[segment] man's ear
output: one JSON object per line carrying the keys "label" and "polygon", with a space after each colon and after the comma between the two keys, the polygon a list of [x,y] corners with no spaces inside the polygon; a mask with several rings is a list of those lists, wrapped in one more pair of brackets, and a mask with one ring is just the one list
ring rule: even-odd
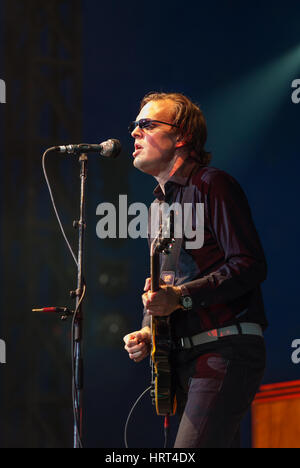
{"label": "man's ear", "polygon": [[176,145],[176,148],[182,147],[186,145],[186,141],[182,139],[181,139],[177,141],[175,147]]}
{"label": "man's ear", "polygon": [[188,144],[189,138],[188,139],[185,135],[184,137],[180,135],[177,136],[177,141],[175,146],[178,148],[181,147],[186,146]]}
{"label": "man's ear", "polygon": [[176,139],[177,140],[175,145],[177,149],[178,148],[182,148],[181,147],[186,145],[187,144],[186,140],[182,135],[178,135]]}

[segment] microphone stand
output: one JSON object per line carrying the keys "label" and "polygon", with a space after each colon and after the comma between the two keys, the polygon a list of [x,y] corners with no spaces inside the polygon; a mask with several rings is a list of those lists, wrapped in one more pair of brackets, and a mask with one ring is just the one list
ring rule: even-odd
{"label": "microphone stand", "polygon": [[[87,175],[87,163],[88,161],[87,152],[92,151],[99,151],[102,156],[114,158],[118,156],[121,150],[121,145],[119,140],[111,139],[98,145],[72,145],[48,148],[44,153],[42,159],[42,165],[45,178],[49,191],[54,210],[64,237],[68,246],[77,265],[77,290],[69,292],[72,298],[76,297],[76,307],[74,312],[65,307],[47,307],[39,309],[31,309],[35,312],[49,312],[62,313],[61,319],[66,320],[69,316],[73,316],[72,320],[71,337],[72,383],[72,396],[74,421],[73,434],[73,448],[83,448],[82,443],[82,413],[83,391],[83,366],[82,349],[83,327],[83,311],[82,304],[86,291],[86,286],[83,274],[84,240],[84,235],[86,227],[85,216],[85,190]],[[66,152],[79,155],[81,187],[80,190],[80,213],[79,220],[73,221],[73,227],[78,229],[79,233],[78,246],[78,257],[76,258],[70,245],[67,239],[56,208],[48,178],[46,173],[45,162],[45,157],[51,151],[55,151]]]}
{"label": "microphone stand", "polygon": [[78,229],[79,236],[78,245],[78,262],[77,285],[77,290],[71,292],[71,295],[76,296],[76,306],[73,321],[73,334],[72,332],[73,341],[71,345],[73,352],[73,379],[74,417],[74,431],[73,448],[82,448],[81,438],[82,436],[82,412],[83,390],[83,366],[82,349],[83,327],[83,314],[82,301],[84,294],[83,262],[84,254],[84,235],[86,227],[85,218],[85,190],[87,175],[87,166],[88,158],[86,153],[82,153],[79,158],[81,186],[80,195],[80,214],[79,221],[74,221],[73,226]]}

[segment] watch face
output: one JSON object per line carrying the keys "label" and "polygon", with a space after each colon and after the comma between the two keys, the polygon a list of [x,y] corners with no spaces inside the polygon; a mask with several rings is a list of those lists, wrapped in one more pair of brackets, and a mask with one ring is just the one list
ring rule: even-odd
{"label": "watch face", "polygon": [[192,300],[190,296],[184,296],[182,300],[182,304],[186,310],[187,309],[192,308]]}

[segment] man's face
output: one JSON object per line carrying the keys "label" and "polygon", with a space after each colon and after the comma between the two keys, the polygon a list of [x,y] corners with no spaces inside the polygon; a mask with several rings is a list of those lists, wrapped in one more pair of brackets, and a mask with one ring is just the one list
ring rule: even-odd
{"label": "man's face", "polygon": [[[167,169],[174,158],[177,147],[181,145],[178,142],[178,137],[174,131],[174,127],[167,125],[154,122],[150,128],[141,129],[137,126],[131,134],[135,141],[135,150],[133,154],[134,159],[133,163],[135,167],[144,172],[154,176],[158,176],[163,171]],[[174,109],[173,101],[167,100],[161,100],[159,101],[150,101],[143,107],[136,119],[137,120],[147,118],[161,121],[173,124],[172,118]]]}

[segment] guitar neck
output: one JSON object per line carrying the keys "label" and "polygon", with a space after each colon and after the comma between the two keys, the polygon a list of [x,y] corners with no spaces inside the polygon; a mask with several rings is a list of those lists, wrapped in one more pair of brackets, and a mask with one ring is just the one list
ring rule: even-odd
{"label": "guitar neck", "polygon": [[159,253],[153,253],[151,256],[151,291],[154,292],[159,290],[160,274],[160,262]]}

